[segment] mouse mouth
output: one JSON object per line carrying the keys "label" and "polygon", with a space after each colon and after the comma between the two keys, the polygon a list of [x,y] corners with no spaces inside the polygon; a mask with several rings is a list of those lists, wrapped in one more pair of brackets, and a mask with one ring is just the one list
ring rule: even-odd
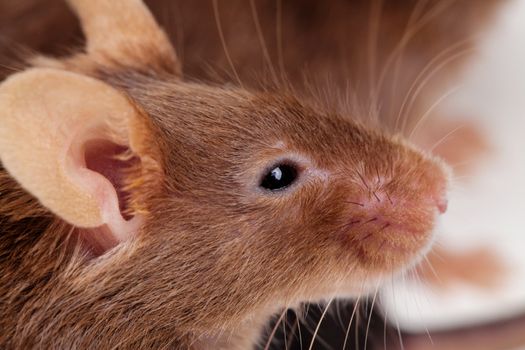
{"label": "mouse mouth", "polygon": [[393,272],[409,265],[420,257],[424,255],[433,241],[434,233],[437,220],[440,214],[444,213],[446,206],[446,200],[435,201],[433,196],[425,196],[411,199],[378,193],[370,199],[355,201],[351,201],[346,224],[341,232],[344,244],[347,248],[355,252],[357,258],[361,265],[372,271],[379,272]]}
{"label": "mouse mouth", "polygon": [[391,223],[391,220],[377,219],[376,220],[370,219],[359,232],[352,234],[352,239],[357,249],[357,256],[361,263],[374,270],[385,272],[394,271],[409,265],[412,261],[416,260],[426,252],[433,241],[434,233],[434,219],[430,220],[431,224],[424,228],[406,224]]}

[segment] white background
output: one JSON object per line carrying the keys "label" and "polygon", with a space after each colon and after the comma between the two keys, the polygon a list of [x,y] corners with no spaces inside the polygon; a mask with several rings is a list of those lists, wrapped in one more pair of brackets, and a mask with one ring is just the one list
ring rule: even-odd
{"label": "white background", "polygon": [[501,12],[494,26],[482,40],[479,55],[469,64],[461,83],[462,87],[443,103],[444,114],[457,115],[473,118],[485,131],[495,151],[491,156],[483,161],[476,170],[475,176],[458,184],[450,195],[449,210],[443,218],[440,240],[447,246],[457,250],[484,245],[492,247],[512,270],[501,288],[489,292],[460,285],[445,292],[436,292],[414,282],[401,281],[383,293],[382,303],[392,321],[399,322],[402,328],[413,330],[437,329],[477,321],[489,320],[525,312],[525,0],[512,0]]}

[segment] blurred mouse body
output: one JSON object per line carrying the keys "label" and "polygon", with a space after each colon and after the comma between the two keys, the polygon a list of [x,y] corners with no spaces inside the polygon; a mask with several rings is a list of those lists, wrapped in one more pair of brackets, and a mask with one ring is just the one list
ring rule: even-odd
{"label": "blurred mouse body", "polygon": [[0,348],[115,348],[246,349],[256,343],[263,326],[275,312],[306,302],[361,295],[376,287],[382,280],[415,264],[431,246],[437,216],[445,211],[448,172],[440,161],[399,138],[357,122],[358,115],[344,114],[304,98],[305,90],[298,92],[291,87],[256,89],[246,72],[235,71],[241,85],[237,87],[190,82],[181,75],[186,68],[199,78],[199,66],[182,64],[166,36],[142,1],[70,0],[87,38],[85,51],[61,59],[35,57],[31,67],[8,77],[0,86],[0,230]]}

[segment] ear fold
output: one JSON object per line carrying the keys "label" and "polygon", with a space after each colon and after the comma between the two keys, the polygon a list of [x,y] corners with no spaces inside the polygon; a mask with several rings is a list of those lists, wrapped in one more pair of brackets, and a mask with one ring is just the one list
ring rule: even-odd
{"label": "ear fold", "polygon": [[0,85],[0,159],[4,167],[22,186],[52,212],[77,227],[88,228],[106,226],[111,240],[122,241],[132,236],[137,229],[140,220],[137,216],[131,220],[124,219],[119,199],[122,183],[122,165],[115,157],[121,150],[139,148],[136,134],[132,129],[139,115],[131,102],[122,94],[110,86],[98,80],[81,75],[64,71],[40,68],[32,69],[13,75]]}

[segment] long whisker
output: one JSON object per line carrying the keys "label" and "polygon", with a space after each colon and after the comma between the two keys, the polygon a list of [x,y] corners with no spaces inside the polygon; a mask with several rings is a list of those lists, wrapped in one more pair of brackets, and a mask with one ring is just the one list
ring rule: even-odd
{"label": "long whisker", "polygon": [[458,91],[461,86],[462,85],[459,85],[452,88],[435,101],[419,119],[413,128],[408,137],[408,139],[411,139],[415,134],[426,119],[431,115],[435,108],[451,95]]}
{"label": "long whisker", "polygon": [[456,132],[461,129],[465,127],[465,125],[460,125],[448,133],[435,143],[429,150],[430,154],[431,153],[449,137]]}
{"label": "long whisker", "polygon": [[[429,260],[427,255],[425,255],[424,258],[425,262],[428,266],[430,270],[436,279],[439,281],[441,280],[441,278],[436,271],[432,264],[430,260]],[[416,273],[416,275],[420,280],[420,277],[418,273]]]}
{"label": "long whisker", "polygon": [[386,350],[387,342],[386,340],[387,336],[387,324],[388,314],[388,310],[387,308],[384,312],[384,316],[383,319],[384,323],[383,330],[383,349]]}
{"label": "long whisker", "polygon": [[379,88],[381,89],[389,69],[395,58],[398,65],[401,61],[403,52],[410,40],[432,19],[452,4],[452,1],[447,2],[443,1],[437,3],[425,16],[421,17],[419,21],[415,22],[420,13],[423,9],[426,1],[418,1],[411,14],[407,23],[407,29],[400,41],[390,54],[382,70],[379,80]]}
{"label": "long whisker", "polygon": [[271,74],[274,81],[274,83],[278,83],[278,79],[271,59],[269,53],[262,31],[256,6],[254,0],[250,0],[250,4],[252,15],[259,40],[265,61],[266,61]]}
{"label": "long whisker", "polygon": [[[476,158],[472,159],[468,159],[464,161],[452,163],[451,162],[447,162],[449,166],[450,166],[454,169],[455,169],[467,166],[471,166],[471,165],[476,163],[479,162],[479,159],[474,159]],[[454,180],[467,179],[475,178],[475,176],[465,175],[467,176],[454,176]]]}
{"label": "long whisker", "polygon": [[363,184],[369,192],[371,191],[370,187],[366,181],[365,180],[361,173],[358,170],[357,173],[359,177]]}
{"label": "long whisker", "polygon": [[286,76],[284,62],[283,39],[283,35],[282,18],[283,14],[282,9],[282,0],[277,0],[276,9],[276,29],[277,49],[278,63],[282,81],[286,81]]}
{"label": "long whisker", "polygon": [[377,106],[378,98],[378,94],[376,78],[377,52],[379,31],[381,22],[382,0],[372,0],[371,4],[368,34],[368,54],[369,66],[368,64],[369,72],[369,78],[370,97],[372,106]]}
{"label": "long whisker", "polygon": [[377,285],[372,302],[371,309],[370,307],[368,318],[367,325],[365,333],[365,339],[364,350],[368,349],[367,348],[367,345],[369,332],[371,321],[372,319],[374,306],[377,298],[379,287]]}
{"label": "long whisker", "polygon": [[222,47],[229,65],[240,87],[244,87],[238,73],[234,65],[228,49],[226,43],[220,19],[220,15],[218,5],[218,0],[212,0],[214,15]]}
{"label": "long whisker", "polygon": [[[360,344],[359,333],[360,323],[361,319],[360,314],[357,314],[356,317],[355,336],[355,348],[358,349],[360,348]],[[366,310],[366,306],[368,303],[368,299],[365,300],[365,305],[361,305],[361,311],[364,310]]]}
{"label": "long whisker", "polygon": [[312,350],[315,343],[315,340],[319,331],[321,324],[334,298],[331,298],[325,307],[318,322],[314,332],[312,336],[312,339],[309,347],[308,350]]}
{"label": "long whisker", "polygon": [[290,336],[287,342],[286,339],[286,335],[285,338],[285,348],[288,349],[292,346],[293,340],[297,337],[295,333],[299,330],[299,319],[297,315],[295,317],[295,321],[289,332]]}
{"label": "long whisker", "polygon": [[297,316],[297,328],[299,341],[300,349],[303,350],[303,343],[301,327],[301,322],[298,314]]}
{"label": "long whisker", "polygon": [[412,96],[410,97],[408,105],[405,104],[405,118],[402,125],[401,130],[405,130],[411,113],[416,103],[417,99],[423,90],[427,85],[432,78],[443,69],[454,61],[459,59],[469,53],[473,52],[475,50],[470,47],[449,56],[440,63],[436,65],[434,69],[426,71],[426,76],[423,80],[419,76],[420,81],[419,84],[415,85],[418,88],[412,89]]}
{"label": "long whisker", "polygon": [[[414,274],[415,278],[419,284],[424,285],[425,285],[421,278],[415,269],[412,269],[412,270]],[[425,325],[425,332],[430,341],[431,345],[434,345],[434,343],[429,330],[426,324]],[[426,255],[425,254],[425,259],[426,261],[429,265],[434,274],[437,276],[437,275],[430,261],[428,260]]]}
{"label": "long whisker", "polygon": [[264,348],[264,350],[269,350],[270,347],[274,337],[278,328],[285,316],[287,312],[287,309],[285,308],[276,322],[271,332]]}
{"label": "long whisker", "polygon": [[414,107],[415,103],[421,92],[432,78],[443,69],[452,62],[464,56],[469,53],[470,53],[475,49],[469,47],[449,56],[440,63],[435,66],[434,69],[428,71],[425,78],[421,80],[417,87],[412,91],[412,95],[409,101],[408,106],[405,111],[406,117],[404,120],[402,127],[402,130],[405,130],[408,117],[412,111]]}
{"label": "long whisker", "polygon": [[335,307],[337,319],[338,320],[338,324],[341,328],[343,330],[345,329],[344,324],[342,317],[341,310],[341,302],[338,302],[336,301]]}
{"label": "long whisker", "polygon": [[[287,326],[286,317],[283,317],[282,321],[281,322],[283,330],[283,336],[284,340],[285,350],[288,350],[288,348],[287,334],[286,330]],[[293,337],[290,338],[293,339]]]}
{"label": "long whisker", "polygon": [[[393,317],[395,318],[396,329],[397,331],[398,337],[400,344],[402,350],[405,350],[404,343],[403,344],[402,334],[400,328],[399,321],[397,316]],[[395,304],[395,294],[393,286],[394,279],[392,276],[392,294],[394,302]]]}
{"label": "long whisker", "polygon": [[424,79],[435,66],[440,64],[440,62],[450,57],[451,53],[462,48],[462,47],[466,45],[467,40],[462,40],[450,46],[441,52],[432,59],[428,63],[421,71],[417,76],[408,90],[401,104],[396,119],[395,124],[395,128],[397,131],[400,120],[403,114],[407,109],[407,105],[411,105],[415,94],[417,93],[414,91],[421,87],[422,83],[420,81]]}
{"label": "long whisker", "polygon": [[345,350],[349,336],[349,334],[351,327],[352,324],[358,308],[360,304],[360,299],[361,297],[359,296],[354,306],[348,326],[346,330],[342,350]]}
{"label": "long whisker", "polygon": [[422,27],[415,24],[416,20],[420,15],[427,1],[417,1],[411,13],[404,31],[404,33],[398,44],[390,54],[382,70],[378,85],[378,89],[381,90],[388,70],[395,57],[396,59],[395,66],[391,86],[390,101],[393,102],[395,98],[396,89],[395,88],[398,84],[402,60],[406,48],[410,40],[418,31]]}

